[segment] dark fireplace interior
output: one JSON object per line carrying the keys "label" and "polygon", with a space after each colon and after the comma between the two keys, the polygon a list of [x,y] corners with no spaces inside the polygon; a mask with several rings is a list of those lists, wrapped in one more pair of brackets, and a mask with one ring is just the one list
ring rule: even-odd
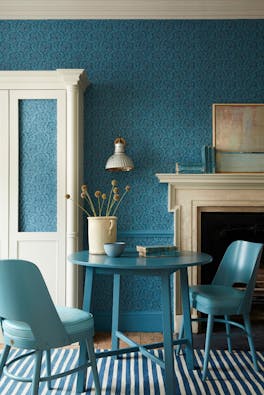
{"label": "dark fireplace interior", "polygon": [[[212,280],[226,249],[231,242],[235,240],[244,240],[256,242],[264,242],[264,213],[248,212],[201,212],[201,251],[208,253],[213,256],[213,260],[212,264],[206,265],[201,269],[201,283],[210,283]],[[253,305],[264,305],[264,253],[262,256],[259,272],[258,270],[257,281],[253,301]]]}

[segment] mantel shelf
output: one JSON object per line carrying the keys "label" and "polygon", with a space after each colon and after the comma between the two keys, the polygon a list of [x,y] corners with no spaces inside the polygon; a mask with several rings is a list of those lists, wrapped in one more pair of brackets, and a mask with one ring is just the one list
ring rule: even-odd
{"label": "mantel shelf", "polygon": [[174,188],[179,189],[185,188],[188,189],[256,189],[264,189],[264,173],[224,173],[202,174],[187,174],[165,173],[157,173],[156,175],[160,182],[161,183],[166,183],[173,186]]}

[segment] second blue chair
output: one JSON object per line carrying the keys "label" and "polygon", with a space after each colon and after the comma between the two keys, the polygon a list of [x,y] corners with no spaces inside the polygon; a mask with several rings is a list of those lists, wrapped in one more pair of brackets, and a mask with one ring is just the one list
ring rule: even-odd
{"label": "second blue chair", "polygon": [[[208,365],[212,334],[214,322],[219,322],[224,323],[226,327],[227,342],[229,353],[232,349],[230,334],[230,325],[238,327],[246,333],[252,357],[253,364],[256,371],[258,370],[257,358],[252,335],[250,320],[250,315],[253,293],[255,287],[257,271],[259,267],[263,246],[264,244],[238,240],[231,243],[227,249],[224,255],[213,280],[211,284],[207,285],[199,285],[190,287],[190,300],[191,306],[198,311],[207,315],[207,318],[202,318],[192,319],[192,321],[207,321],[205,347],[202,377],[204,381],[208,372]],[[241,315],[244,321],[244,325],[238,322],[231,320],[231,316],[236,316]],[[179,340],[184,336],[183,322],[179,334]],[[223,319],[215,316],[223,316]],[[235,286],[240,284],[240,288]],[[180,346],[177,350],[179,353]]]}

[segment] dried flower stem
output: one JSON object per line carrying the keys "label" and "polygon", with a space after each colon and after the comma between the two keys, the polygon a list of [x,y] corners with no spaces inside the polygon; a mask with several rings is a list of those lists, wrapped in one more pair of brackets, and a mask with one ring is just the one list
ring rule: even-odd
{"label": "dried flower stem", "polygon": [[101,216],[101,207],[100,198],[99,197],[97,198],[98,202],[98,215]]}
{"label": "dried flower stem", "polygon": [[105,198],[104,199],[102,194],[102,203],[99,209],[99,216],[103,215],[102,214],[102,211],[104,206]]}
{"label": "dried flower stem", "polygon": [[98,205],[98,215],[101,216],[101,204],[100,199],[101,195],[101,191],[96,191],[95,194],[94,194],[97,199]]}
{"label": "dried flower stem", "polygon": [[[114,203],[110,201],[112,200],[112,196],[114,188],[117,187],[118,184],[116,180],[112,180],[111,184],[112,186],[109,196],[108,201],[106,212],[106,216],[109,216],[111,211],[111,207],[112,203]],[[111,205],[110,204],[111,202]]]}
{"label": "dried flower stem", "polygon": [[106,216],[109,216],[111,208],[110,204],[113,191],[114,186],[112,186],[109,196],[106,210]]}
{"label": "dried flower stem", "polygon": [[114,216],[115,215],[118,208],[120,204],[124,198],[126,194],[127,194],[130,189],[126,188],[123,194],[119,200],[118,201],[116,205],[112,215]]}
{"label": "dried flower stem", "polygon": [[85,192],[85,196],[86,196],[89,203],[92,211],[95,217],[97,216],[96,211],[94,207],[93,203],[89,194],[87,190]]}
{"label": "dried flower stem", "polygon": [[75,202],[70,196],[71,195],[66,195],[66,199],[71,200],[75,205],[76,206],[82,210],[84,212],[85,212],[88,217],[92,216],[89,212],[78,203]]}
{"label": "dried flower stem", "polygon": [[106,216],[110,216],[111,211],[115,203],[115,201],[113,198],[112,201],[108,211],[106,214]]}

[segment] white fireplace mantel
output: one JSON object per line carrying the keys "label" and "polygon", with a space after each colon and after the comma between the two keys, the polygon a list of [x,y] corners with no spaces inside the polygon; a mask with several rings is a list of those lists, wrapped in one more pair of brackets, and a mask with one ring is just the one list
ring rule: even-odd
{"label": "white fireplace mantel", "polygon": [[177,188],[204,189],[210,188],[215,189],[250,189],[255,188],[260,189],[264,189],[264,173],[224,173],[202,174],[187,174],[165,173],[158,173],[156,175],[161,183],[167,183],[173,185]]}
{"label": "white fireplace mantel", "polygon": [[[225,173],[203,174],[194,174],[158,173],[156,175],[160,182],[168,184],[168,211],[175,213],[175,222],[174,241],[176,245],[194,250],[199,250],[199,231],[197,222],[191,224],[190,233],[188,233],[188,229],[183,228],[183,222],[189,221],[197,219],[199,212],[204,211],[252,211],[258,211],[259,206],[264,212],[264,173]],[[193,238],[194,232],[196,239]],[[181,216],[184,215],[184,220]]]}
{"label": "white fireplace mantel", "polygon": [[[264,190],[264,173],[225,173],[203,174],[187,174],[165,173],[158,173],[156,175],[160,182],[168,184],[168,211],[175,211],[177,208],[177,191],[189,190],[188,196],[190,196],[194,199],[197,195],[190,191],[215,190],[222,191],[221,193],[215,191],[210,193],[210,199],[213,201],[217,199],[217,201],[222,194],[224,205],[226,206],[227,200],[231,200],[231,194],[237,202],[242,200],[243,192],[241,195],[241,191],[245,191],[246,198],[248,198],[248,191]],[[199,196],[203,195],[203,200],[208,197],[208,193],[204,192],[200,192]],[[251,194],[249,201],[246,205],[247,206],[252,204],[253,195]],[[229,191],[227,194],[223,191]],[[235,191],[232,194],[231,191]],[[262,200],[262,206],[264,203]]]}
{"label": "white fireplace mantel", "polygon": [[[201,213],[206,211],[217,212],[264,212],[264,173],[225,173],[203,174],[162,174],[160,173],[156,175],[161,183],[168,183],[168,211],[174,213],[174,244],[184,250],[200,251],[201,246]],[[181,302],[176,286],[175,291],[175,329],[177,332],[178,324],[178,320],[181,314]],[[194,285],[200,283],[200,273],[198,269],[194,267],[189,272],[189,282]],[[176,285],[178,280],[176,275]]]}

